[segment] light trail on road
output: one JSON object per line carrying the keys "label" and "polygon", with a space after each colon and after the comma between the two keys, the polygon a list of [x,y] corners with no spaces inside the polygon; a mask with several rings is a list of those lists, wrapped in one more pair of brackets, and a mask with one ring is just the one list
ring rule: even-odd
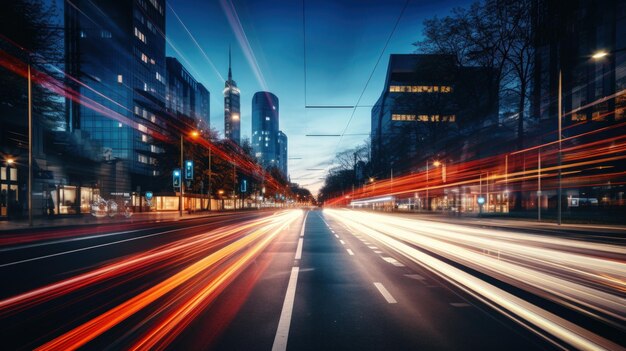
{"label": "light trail on road", "polygon": [[541,235],[527,234],[405,218],[394,216],[347,210],[324,209],[324,214],[344,224],[354,232],[364,235],[404,257],[426,268],[512,319],[550,339],[556,338],[571,346],[581,349],[620,349],[618,345],[541,307],[460,268],[456,264],[468,268],[592,318],[608,324],[622,333],[626,332],[626,251],[623,246],[587,242]]}
{"label": "light trail on road", "polygon": [[122,338],[135,344],[134,349],[157,349],[165,347],[177,337],[247,266],[254,259],[290,224],[302,217],[302,210],[288,210],[258,219],[249,220],[235,225],[229,225],[181,239],[143,252],[111,261],[97,268],[0,301],[0,318],[27,311],[48,302],[53,303],[59,299],[69,299],[66,306],[78,303],[92,296],[110,293],[110,289],[139,280],[146,280],[150,282],[124,301],[116,301],[116,305],[94,317],[89,311],[83,312],[91,318],[77,326],[69,324],[59,326],[54,339],[40,346],[38,350],[69,350],[81,347],[139,312],[142,319],[139,324],[149,327]]}

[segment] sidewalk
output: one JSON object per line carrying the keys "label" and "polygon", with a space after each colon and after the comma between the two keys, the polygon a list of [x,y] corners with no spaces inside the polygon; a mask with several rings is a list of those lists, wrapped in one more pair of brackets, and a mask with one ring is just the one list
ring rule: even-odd
{"label": "sidewalk", "polygon": [[[118,215],[112,218],[97,218],[89,214],[78,215],[74,216],[45,217],[33,218],[33,229],[38,229],[55,227],[76,226],[102,225],[113,224],[124,224],[172,221],[184,220],[230,214],[245,211],[200,211],[192,213],[183,212],[182,218],[177,211],[162,211],[158,212],[146,212],[134,213],[131,218],[126,218],[122,215]],[[18,220],[0,221],[0,232],[29,229],[28,219],[23,218]]]}

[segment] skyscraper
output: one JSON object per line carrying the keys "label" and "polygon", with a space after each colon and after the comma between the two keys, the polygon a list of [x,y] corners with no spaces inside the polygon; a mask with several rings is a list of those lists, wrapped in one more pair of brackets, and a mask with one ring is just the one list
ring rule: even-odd
{"label": "skyscraper", "polygon": [[277,153],[278,167],[287,178],[288,175],[288,139],[286,134],[282,131],[278,131],[277,142]]}
{"label": "skyscraper", "polygon": [[177,59],[172,57],[166,57],[166,74],[167,86],[165,100],[166,98],[166,109],[173,117],[177,118],[181,125],[192,126],[200,130],[207,130],[209,126],[209,91],[191,75]]}
{"label": "skyscraper", "polygon": [[236,83],[232,78],[231,61],[231,53],[229,48],[229,62],[228,79],[225,83],[224,96],[224,129],[225,137],[233,141],[238,144],[240,143],[240,91],[237,86]]}
{"label": "skyscraper", "polygon": [[[77,0],[65,7],[66,72],[80,82],[69,81],[68,85],[78,92],[82,101],[67,100],[67,127],[69,131],[80,133],[99,143],[104,151],[98,158],[108,160],[116,159],[127,163],[131,182],[127,184],[128,189],[147,184],[160,175],[158,160],[163,157],[163,151],[153,134],[167,134],[167,122],[164,112],[165,104],[163,100],[166,91],[165,78],[165,13],[163,0],[121,2],[98,0]],[[103,107],[94,109],[90,101]]]}
{"label": "skyscraper", "polygon": [[277,142],[279,130],[279,103],[278,99],[273,93],[262,91],[254,94],[252,102],[252,130],[251,143],[256,157],[263,166],[267,168],[275,166],[278,166],[278,147]]}

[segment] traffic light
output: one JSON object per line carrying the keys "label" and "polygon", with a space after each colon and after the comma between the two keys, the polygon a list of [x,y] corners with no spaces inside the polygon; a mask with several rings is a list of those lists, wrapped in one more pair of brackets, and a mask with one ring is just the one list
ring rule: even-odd
{"label": "traffic light", "polygon": [[181,173],[180,169],[175,169],[173,172],[173,187],[176,188],[180,188],[181,184]]}
{"label": "traffic light", "polygon": [[188,159],[185,163],[185,179],[188,180],[192,180],[193,178],[193,161],[189,160]]}

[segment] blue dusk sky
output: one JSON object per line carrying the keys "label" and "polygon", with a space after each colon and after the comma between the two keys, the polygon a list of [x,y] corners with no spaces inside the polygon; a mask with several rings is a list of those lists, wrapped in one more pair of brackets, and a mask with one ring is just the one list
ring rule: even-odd
{"label": "blue dusk sky", "polygon": [[[454,7],[470,5],[468,0],[410,1],[376,69],[374,68],[389,36],[405,4],[405,0],[363,0],[359,1],[305,0],[304,15],[305,30],[303,30],[303,1],[218,0],[202,1],[171,0],[167,2],[166,33],[168,38],[167,55],[178,58],[194,77],[208,88],[211,94],[211,126],[223,134],[224,122],[222,91],[228,70],[228,47],[232,47],[232,75],[241,90],[241,138],[251,136],[251,100],[256,91],[269,90],[280,99],[279,127],[289,137],[289,171],[291,180],[317,193],[336,153],[363,143],[369,135],[371,108],[382,92],[389,54],[415,52],[412,43],[420,39],[424,19],[437,15],[444,16]],[[305,109],[305,70],[306,74],[306,105],[355,105],[364,89],[364,93],[356,109]],[[345,130],[345,137],[307,137],[306,134],[340,134]],[[304,54],[306,43],[306,67]]]}

